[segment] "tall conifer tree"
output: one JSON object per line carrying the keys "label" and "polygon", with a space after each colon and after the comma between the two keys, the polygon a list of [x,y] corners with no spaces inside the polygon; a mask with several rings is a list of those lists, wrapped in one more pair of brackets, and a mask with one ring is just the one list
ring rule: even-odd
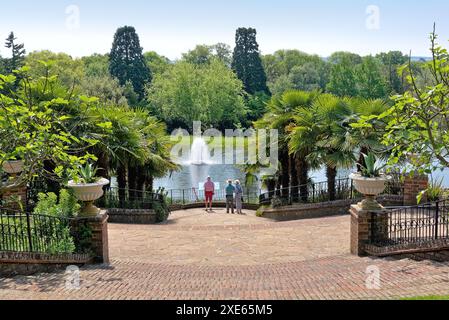
{"label": "tall conifer tree", "polygon": [[234,50],[232,65],[232,68],[236,73],[239,79],[243,82],[246,92],[250,94],[254,94],[257,92],[262,92],[269,93],[269,91],[266,83],[267,79],[262,63],[259,50],[259,46],[256,39],[257,31],[252,28],[239,28],[236,32],[236,46]]}
{"label": "tall conifer tree", "polygon": [[135,91],[141,100],[144,98],[145,92],[145,84],[151,81],[152,77],[151,72],[146,63],[143,54],[143,50],[140,45],[140,41],[134,27],[126,26],[118,29],[114,37],[114,41],[110,55],[110,62],[109,69],[110,73],[113,77],[117,78],[122,86],[125,86],[127,82],[131,83]]}

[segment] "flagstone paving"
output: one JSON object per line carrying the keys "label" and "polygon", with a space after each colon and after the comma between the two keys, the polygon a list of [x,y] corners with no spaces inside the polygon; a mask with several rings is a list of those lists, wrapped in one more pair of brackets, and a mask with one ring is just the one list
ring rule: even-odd
{"label": "flagstone paving", "polygon": [[[449,295],[449,263],[421,262],[406,260],[361,258],[349,255],[349,216],[286,222],[276,222],[256,217],[253,211],[244,216],[227,215],[224,210],[216,209],[215,213],[207,214],[203,210],[176,211],[167,223],[150,226],[145,226],[110,224],[109,231],[111,264],[107,265],[88,266],[80,269],[80,289],[67,289],[65,272],[7,279],[0,279],[0,299],[320,299],[391,299],[409,296],[436,295]],[[380,272],[380,288],[367,289],[367,267],[377,267]]]}

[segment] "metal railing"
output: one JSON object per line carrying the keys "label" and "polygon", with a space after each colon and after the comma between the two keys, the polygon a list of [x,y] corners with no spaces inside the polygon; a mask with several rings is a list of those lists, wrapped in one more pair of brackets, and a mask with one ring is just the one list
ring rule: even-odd
{"label": "metal railing", "polygon": [[[260,204],[270,204],[274,198],[278,198],[283,204],[304,203],[316,203],[340,200],[347,200],[358,199],[363,196],[354,189],[353,181],[349,178],[336,179],[335,188],[331,193],[327,181],[296,186],[292,186],[287,188],[277,188],[268,192],[262,193],[259,200]],[[383,195],[403,195],[403,185],[399,180],[395,179],[391,181],[387,182]]]}
{"label": "metal railing", "polygon": [[[204,202],[205,200],[205,191],[194,188],[189,189],[173,189],[165,191],[167,198],[168,204],[172,205],[176,204],[183,205],[195,203]],[[251,204],[259,204],[259,199],[260,191],[253,190],[243,187],[244,192],[243,195],[243,202]],[[226,200],[226,193],[225,189],[215,190],[213,201],[217,201],[221,202]]]}
{"label": "metal railing", "polygon": [[449,245],[449,200],[446,199],[426,204],[389,211],[372,214],[371,225],[371,239],[368,244],[379,247],[400,246],[410,246],[418,248],[439,242],[447,242]]}
{"label": "metal railing", "polygon": [[0,208],[0,251],[13,252],[22,252],[45,253],[53,254],[56,253],[74,253],[78,251],[75,238],[72,234],[73,219],[44,215],[40,215]]}
{"label": "metal railing", "polygon": [[114,188],[106,189],[103,197],[96,202],[97,205],[103,208],[133,209],[153,209],[154,203],[163,203],[164,199],[164,195],[162,193],[158,193],[142,191]]}

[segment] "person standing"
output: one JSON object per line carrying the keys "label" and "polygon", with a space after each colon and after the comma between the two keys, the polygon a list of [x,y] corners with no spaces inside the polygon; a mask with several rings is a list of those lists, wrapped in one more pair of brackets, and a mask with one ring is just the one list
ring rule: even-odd
{"label": "person standing", "polygon": [[230,210],[231,208],[231,213],[234,214],[234,196],[235,188],[232,183],[232,181],[230,178],[228,181],[228,184],[225,190],[226,192],[226,208],[228,215]]}
{"label": "person standing", "polygon": [[212,206],[213,198],[215,191],[215,185],[210,176],[208,176],[207,179],[208,180],[204,183],[205,199],[206,213],[208,210],[212,211]]}
{"label": "person standing", "polygon": [[239,180],[236,180],[235,183],[235,200],[236,210],[237,214],[244,214],[242,213],[243,197],[243,188]]}

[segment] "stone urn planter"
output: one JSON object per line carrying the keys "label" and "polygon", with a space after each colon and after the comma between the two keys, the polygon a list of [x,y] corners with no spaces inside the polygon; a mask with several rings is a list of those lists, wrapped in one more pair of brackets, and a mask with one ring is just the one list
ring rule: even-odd
{"label": "stone urn planter", "polygon": [[93,203],[104,195],[103,187],[111,182],[108,180],[103,178],[94,183],[82,184],[84,183],[77,183],[73,181],[69,181],[68,186],[70,188],[74,191],[74,194],[79,200],[84,202],[84,206],[81,211],[82,216],[95,216],[99,214],[100,210],[99,208],[95,207]]}
{"label": "stone urn planter", "polygon": [[22,160],[17,160],[13,161],[5,161],[2,166],[3,170],[7,173],[13,175],[15,175],[21,173],[23,170],[24,165],[24,161]]}
{"label": "stone urn planter", "polygon": [[379,210],[383,208],[376,200],[376,196],[380,195],[384,191],[386,187],[386,182],[390,181],[392,177],[386,175],[382,175],[379,177],[375,177],[371,178],[362,176],[360,173],[354,173],[349,176],[354,181],[354,185],[357,191],[364,195],[365,199],[360,203],[358,205],[364,210]]}

